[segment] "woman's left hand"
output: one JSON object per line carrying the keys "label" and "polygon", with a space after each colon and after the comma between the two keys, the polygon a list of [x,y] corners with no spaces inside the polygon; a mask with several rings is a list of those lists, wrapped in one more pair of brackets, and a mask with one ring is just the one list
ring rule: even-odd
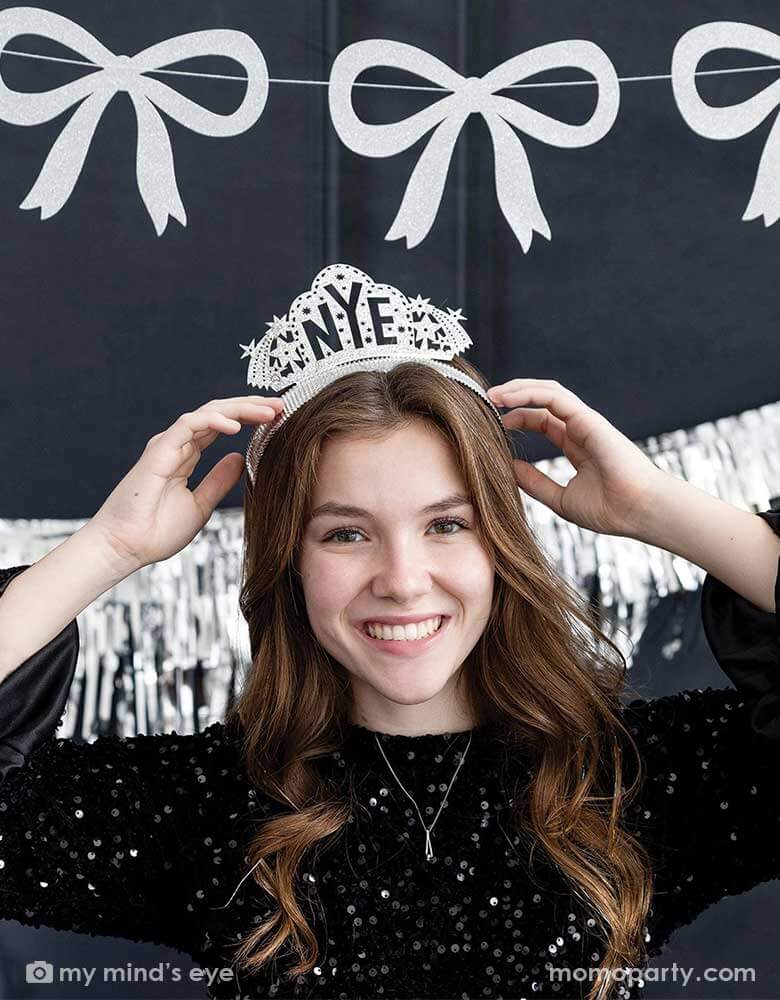
{"label": "woman's left hand", "polygon": [[494,404],[512,409],[502,417],[505,428],[540,432],[561,449],[577,471],[566,486],[560,486],[530,463],[520,459],[514,460],[515,478],[520,488],[564,518],[582,527],[601,533],[636,537],[666,473],[657,467],[635,444],[619,431],[602,415],[588,406],[572,392],[556,381],[521,377],[490,388],[487,394]]}

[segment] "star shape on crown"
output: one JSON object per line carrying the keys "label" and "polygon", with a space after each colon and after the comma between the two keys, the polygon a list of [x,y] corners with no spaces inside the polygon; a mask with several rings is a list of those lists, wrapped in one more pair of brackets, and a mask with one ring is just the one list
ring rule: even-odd
{"label": "star shape on crown", "polygon": [[266,333],[276,336],[280,336],[286,332],[286,316],[279,317],[274,314],[272,321],[267,321],[266,324],[269,329]]}
{"label": "star shape on crown", "polygon": [[457,321],[460,321],[468,319],[462,314],[461,308],[455,309],[448,308],[447,311],[448,315],[453,319]]}
{"label": "star shape on crown", "polygon": [[249,345],[239,344],[239,345],[245,352],[241,355],[241,359],[254,355],[255,351],[257,350],[257,346],[253,338]]}
{"label": "star shape on crown", "polygon": [[412,308],[418,311],[422,311],[423,310],[430,305],[430,298],[423,298],[418,294],[415,298],[410,300]]}

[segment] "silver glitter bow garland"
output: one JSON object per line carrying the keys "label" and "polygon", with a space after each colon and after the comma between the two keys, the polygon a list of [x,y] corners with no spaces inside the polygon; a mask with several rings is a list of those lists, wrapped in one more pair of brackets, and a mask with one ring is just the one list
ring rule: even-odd
{"label": "silver glitter bow garland", "polygon": [[[232,691],[237,691],[250,658],[248,630],[237,606],[244,518],[240,510],[217,510],[193,542],[169,560],[143,568],[96,600],[78,616],[81,645],[76,675],[59,735],[72,736],[77,730],[87,740],[107,731],[129,736],[137,732],[192,732],[222,718]],[[618,645],[630,665],[654,602],[670,594],[697,591],[705,575],[700,568],[663,550],[632,539],[595,534],[560,518],[544,505],[524,493],[524,504],[534,535],[557,567],[583,594],[593,598],[604,611],[604,630]],[[659,467],[748,511],[766,510],[780,493],[780,406],[779,402],[716,421],[637,442]],[[25,565],[36,561],[83,525],[84,521],[0,519],[0,566]],[[539,469],[563,485],[576,471],[563,457],[536,463]],[[679,641],[673,639],[663,655],[673,658]]]}
{"label": "silver glitter bow garland", "polygon": [[[569,148],[594,144],[608,133],[618,114],[620,80],[604,51],[589,40],[568,40],[546,44],[510,58],[482,77],[465,77],[422,49],[402,42],[374,39],[353,43],[336,56],[328,85],[331,119],[343,142],[356,152],[371,157],[396,155],[434,130],[411,174],[401,205],[386,240],[405,238],[409,249],[423,241],[435,221],[455,143],[465,121],[472,113],[483,116],[493,140],[497,197],[501,209],[525,252],[529,251],[534,231],[550,239],[551,231],[538,200],[527,155],[512,126],[548,144]],[[61,15],[35,7],[14,7],[0,12],[0,54],[14,36],[33,34],[49,38],[84,54],[99,71],[42,94],[12,91],[0,77],[0,118],[13,124],[32,125],[46,122],[82,101],[50,151],[38,178],[20,208],[40,208],[42,220],[61,210],[75,186],[100,117],[115,93],[128,92],[138,119],[137,178],[139,190],[159,237],[171,216],[186,226],[186,215],[177,186],[169,137],[156,105],[187,127],[207,136],[233,136],[251,127],[262,114],[268,95],[269,78],[263,54],[249,35],[228,28],[199,31],[160,42],[133,56],[113,54],[88,31]],[[706,54],[719,49],[745,49],[780,60],[780,35],[743,22],[721,21],[695,26],[678,39],[672,58],[672,87],[680,113],[694,131],[709,138],[732,139],[751,131],[780,105],[775,82],[750,99],[730,107],[712,107],[701,100],[696,85],[697,65]],[[390,66],[430,79],[450,93],[427,108],[397,123],[371,124],[359,120],[352,105],[352,90],[360,73],[375,66]],[[230,115],[215,114],[144,74],[192,56],[213,54],[230,56],[245,68],[247,89],[239,108]],[[590,119],[582,125],[570,125],[496,93],[544,70],[571,66],[591,73],[598,88],[597,105]],[[775,121],[764,146],[752,194],[742,220],[764,217],[766,227],[780,219],[780,135]]]}
{"label": "silver glitter bow garland", "polygon": [[[489,128],[494,148],[496,192],[500,208],[525,252],[529,250],[534,230],[550,240],[551,232],[536,195],[529,161],[521,142],[510,124],[547,144],[569,148],[594,144],[607,134],[618,115],[620,87],[615,69],[603,49],[585,39],[548,43],[512,57],[481,77],[464,77],[435,56],[406,43],[381,39],[356,42],[343,49],[334,60],[329,83],[329,103],[332,122],[341,140],[352,150],[364,156],[379,157],[392,156],[410,147],[431,129],[435,129],[413,170],[398,212],[385,240],[406,239],[408,249],[418,245],[428,233],[436,217],[454,147],[463,124],[471,114],[481,114]],[[382,65],[406,71],[433,81],[453,93],[402,121],[386,124],[368,124],[357,117],[352,104],[352,88],[357,77],[365,70]],[[589,121],[573,126],[539,112],[513,99],[495,93],[543,70],[571,66],[592,74],[598,86],[597,104]]]}
{"label": "silver glitter bow garland", "polygon": [[[118,92],[126,92],[134,105],[138,125],[136,173],[139,190],[159,237],[164,232],[170,215],[186,226],[186,214],[176,183],[172,151],[167,129],[155,104],[179,123],[205,136],[234,136],[249,129],[261,115],[268,97],[268,72],[262,52],[250,36],[240,31],[216,29],[195,32],[162,41],[132,56],[114,54],[85,29],[62,15],[32,7],[15,7],[0,11],[0,52],[16,35],[42,35],[83,54],[94,62],[98,71],[46,92],[21,92],[10,89],[0,76],[0,119],[20,126],[45,123],[82,101],[53,145],[33,187],[19,207],[23,209],[40,208],[42,220],[56,214],[68,200],[84,164],[94,132],[107,105]],[[144,73],[182,60],[204,55],[226,55],[243,65],[247,73],[247,88],[240,106],[228,116],[212,112]]]}

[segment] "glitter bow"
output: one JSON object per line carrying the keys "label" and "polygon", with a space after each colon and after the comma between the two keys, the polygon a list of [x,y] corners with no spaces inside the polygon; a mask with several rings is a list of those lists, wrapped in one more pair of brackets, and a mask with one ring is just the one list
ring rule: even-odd
{"label": "glitter bow", "polygon": [[[729,106],[713,106],[705,103],[698,93],[695,74],[699,61],[710,52],[720,49],[742,49],[761,54],[780,61],[780,36],[765,29],[740,22],[721,21],[700,25],[686,32],[675,45],[672,61],[672,87],[680,113],[692,130],[707,138],[725,140],[741,137],[754,129],[780,105],[780,84],[776,80],[748,100]],[[747,221],[763,216],[766,227],[780,219],[780,134],[776,117],[762,152],[752,193],[741,221]]]}
{"label": "glitter bow", "polygon": [[[98,71],[44,93],[21,92],[10,89],[0,77],[0,118],[15,125],[36,125],[50,120],[82,101],[53,145],[35,183],[19,208],[40,208],[42,220],[60,211],[72,192],[83,165],[97,124],[108,103],[119,92],[126,91],[133,104],[138,124],[136,171],[139,190],[159,237],[164,232],[170,215],[186,226],[186,214],[177,188],[170,138],[155,104],[179,123],[203,135],[226,137],[238,134],[252,126],[261,115],[268,95],[268,75],[264,56],[252,38],[243,32],[223,29],[204,30],[172,38],[145,49],[133,56],[115,55],[86,30],[62,15],[30,7],[14,7],[0,12],[0,52],[16,35],[39,34],[77,51],[95,63]],[[201,55],[226,55],[243,65],[247,75],[247,88],[240,106],[229,115],[216,114],[142,73]]]}
{"label": "glitter bow", "polygon": [[[480,78],[462,76],[439,59],[412,45],[387,40],[366,40],[348,46],[336,57],[331,72],[329,92],[331,119],[340,138],[353,152],[372,157],[392,156],[410,147],[432,128],[436,128],[412,171],[399,211],[385,239],[406,238],[408,249],[423,241],[435,220],[456,140],[468,115],[481,114],[489,129],[494,147],[496,190],[500,208],[526,253],[535,230],[550,240],[550,229],[536,195],[530,165],[522,143],[510,125],[548,144],[567,148],[591,145],[605,136],[617,117],[619,105],[619,82],[612,63],[602,49],[587,40],[570,40],[543,45],[510,58]],[[453,93],[399,122],[369,125],[357,116],[352,105],[352,88],[359,73],[382,64],[429,79]],[[572,66],[592,74],[598,87],[598,99],[590,120],[574,126],[543,114],[515,100],[495,93],[525,78],[548,69]]]}

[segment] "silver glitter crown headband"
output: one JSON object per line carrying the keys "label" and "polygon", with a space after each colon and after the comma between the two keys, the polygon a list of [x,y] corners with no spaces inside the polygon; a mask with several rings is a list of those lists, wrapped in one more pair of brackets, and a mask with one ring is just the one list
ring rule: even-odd
{"label": "silver glitter crown headband", "polygon": [[246,469],[253,484],[256,467],[272,435],[296,409],[315,396],[321,389],[349,372],[361,370],[388,370],[405,361],[424,362],[473,390],[487,404],[504,430],[498,411],[478,382],[444,362],[473,345],[460,321],[465,318],[459,309],[442,311],[419,296],[411,300],[393,286],[375,283],[367,274],[348,264],[332,264],[319,271],[310,289],[297,296],[286,314],[267,323],[269,329],[257,344],[241,345],[243,358],[250,356],[247,383],[256,387],[273,389],[284,401],[284,410],[270,423],[257,425],[247,448]]}

